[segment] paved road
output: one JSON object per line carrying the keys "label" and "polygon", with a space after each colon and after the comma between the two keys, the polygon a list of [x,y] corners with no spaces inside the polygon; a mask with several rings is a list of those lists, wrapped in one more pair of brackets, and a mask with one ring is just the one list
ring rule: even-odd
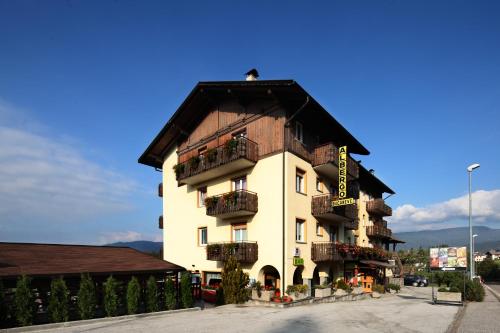
{"label": "paved road", "polygon": [[[489,333],[500,332],[500,328],[498,320],[498,316],[500,315],[500,303],[496,297],[485,287],[485,297],[484,301],[479,303],[473,302],[469,303],[461,320],[457,332],[460,333]],[[500,290],[500,287],[494,290]]]}
{"label": "paved road", "polygon": [[452,321],[459,307],[455,306],[432,305],[430,301],[431,288],[417,288],[409,287],[403,289],[400,295],[393,295],[387,294],[381,299],[370,299],[352,302],[342,302],[326,304],[317,304],[284,309],[260,307],[244,307],[226,306],[195,312],[188,312],[161,316],[109,322],[59,329],[50,331],[55,333],[78,332],[117,332],[121,333],[134,332],[262,332],[270,333],[281,332],[395,332],[445,332]]}

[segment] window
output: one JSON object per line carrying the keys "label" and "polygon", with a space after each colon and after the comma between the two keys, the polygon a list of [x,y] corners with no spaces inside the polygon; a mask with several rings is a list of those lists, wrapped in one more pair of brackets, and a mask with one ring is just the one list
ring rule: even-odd
{"label": "window", "polygon": [[305,221],[300,219],[296,219],[296,241],[299,242],[305,242]]}
{"label": "window", "polygon": [[296,192],[301,193],[305,193],[305,173],[303,170],[297,169],[296,170]]}
{"label": "window", "polygon": [[322,183],[319,177],[318,179],[317,177],[316,182],[316,190],[319,192],[323,192],[322,185]]}
{"label": "window", "polygon": [[318,236],[322,236],[321,224],[318,221],[316,224],[316,235]]}
{"label": "window", "polygon": [[246,176],[242,177],[238,177],[240,178],[233,179],[232,184],[232,189],[235,191],[242,190],[246,190],[247,188],[247,183]]}
{"label": "window", "polygon": [[247,227],[246,223],[244,224],[242,224],[232,225],[232,240],[235,242],[243,242],[248,240],[247,237]]}
{"label": "window", "polygon": [[207,187],[206,186],[198,188],[198,207],[204,207],[205,205],[205,200],[207,196]]}
{"label": "window", "polygon": [[232,138],[238,139],[239,138],[246,138],[247,136],[246,128],[242,130],[238,131],[232,134]]}
{"label": "window", "polygon": [[295,138],[299,141],[303,143],[303,125],[299,122],[295,122]]}
{"label": "window", "polygon": [[330,224],[328,232],[329,236],[329,241],[331,242],[335,242],[337,241],[336,236],[337,236],[336,227],[335,227],[331,225]]}
{"label": "window", "polygon": [[219,272],[204,272],[204,281],[206,285],[209,285],[213,287],[218,287],[221,282],[221,273]]}
{"label": "window", "polygon": [[198,229],[198,246],[206,246],[208,242],[208,238],[207,227],[201,227],[199,228]]}

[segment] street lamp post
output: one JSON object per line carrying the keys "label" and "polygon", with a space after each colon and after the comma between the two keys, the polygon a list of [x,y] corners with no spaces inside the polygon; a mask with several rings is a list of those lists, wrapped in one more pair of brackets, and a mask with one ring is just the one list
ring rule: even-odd
{"label": "street lamp post", "polygon": [[477,234],[473,234],[472,237],[472,245],[473,261],[471,266],[472,276],[474,276],[476,275],[475,270],[475,245],[474,247],[475,238],[479,235]]}
{"label": "street lamp post", "polygon": [[467,168],[469,179],[469,240],[470,262],[470,277],[472,280],[473,274],[472,270],[473,264],[473,255],[472,250],[473,252],[472,245],[473,240],[472,233],[472,195],[471,191],[472,183],[472,171],[475,169],[481,167],[479,166],[481,165],[476,163],[471,165]]}

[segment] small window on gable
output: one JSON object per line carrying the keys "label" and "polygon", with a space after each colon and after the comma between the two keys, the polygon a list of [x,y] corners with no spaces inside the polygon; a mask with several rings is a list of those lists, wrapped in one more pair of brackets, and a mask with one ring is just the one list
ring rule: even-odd
{"label": "small window on gable", "polygon": [[323,192],[323,188],[322,183],[320,178],[316,178],[316,190],[319,192]]}
{"label": "small window on gable", "polygon": [[295,138],[299,141],[303,143],[304,142],[303,137],[303,127],[302,123],[298,122],[295,122]]}
{"label": "small window on gable", "polygon": [[232,180],[232,189],[233,191],[246,190],[247,188],[247,180],[246,176],[244,176],[242,177],[236,178]]}
{"label": "small window on gable", "polygon": [[232,133],[232,137],[237,139],[240,138],[246,138],[247,136],[246,128],[241,130],[240,130],[236,132]]}

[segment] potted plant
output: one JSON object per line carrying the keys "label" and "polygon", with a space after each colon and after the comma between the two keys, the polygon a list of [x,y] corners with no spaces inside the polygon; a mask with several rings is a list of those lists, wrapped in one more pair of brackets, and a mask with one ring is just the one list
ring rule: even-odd
{"label": "potted plant", "polygon": [[323,285],[319,285],[315,286],[315,298],[319,298],[331,296],[332,292],[332,289],[330,284],[321,284]]}
{"label": "potted plant", "polygon": [[200,156],[193,156],[188,160],[188,164],[191,170],[192,169],[198,169],[200,162],[201,161]]}
{"label": "potted plant", "polygon": [[217,158],[217,154],[218,152],[216,148],[210,148],[212,149],[208,149],[205,154],[208,161],[211,163],[215,162]]}
{"label": "potted plant", "polygon": [[306,285],[288,285],[287,288],[286,293],[289,295],[294,295],[296,300],[298,300],[303,299],[308,297],[308,286]]}
{"label": "potted plant", "polygon": [[175,164],[173,167],[173,169],[175,173],[177,178],[179,178],[180,174],[182,174],[183,173],[185,169],[185,165],[182,163],[178,163],[180,164]]}
{"label": "potted plant", "polygon": [[225,152],[228,154],[233,154],[236,150],[238,145],[238,141],[236,138],[232,138],[225,142],[224,147]]}

